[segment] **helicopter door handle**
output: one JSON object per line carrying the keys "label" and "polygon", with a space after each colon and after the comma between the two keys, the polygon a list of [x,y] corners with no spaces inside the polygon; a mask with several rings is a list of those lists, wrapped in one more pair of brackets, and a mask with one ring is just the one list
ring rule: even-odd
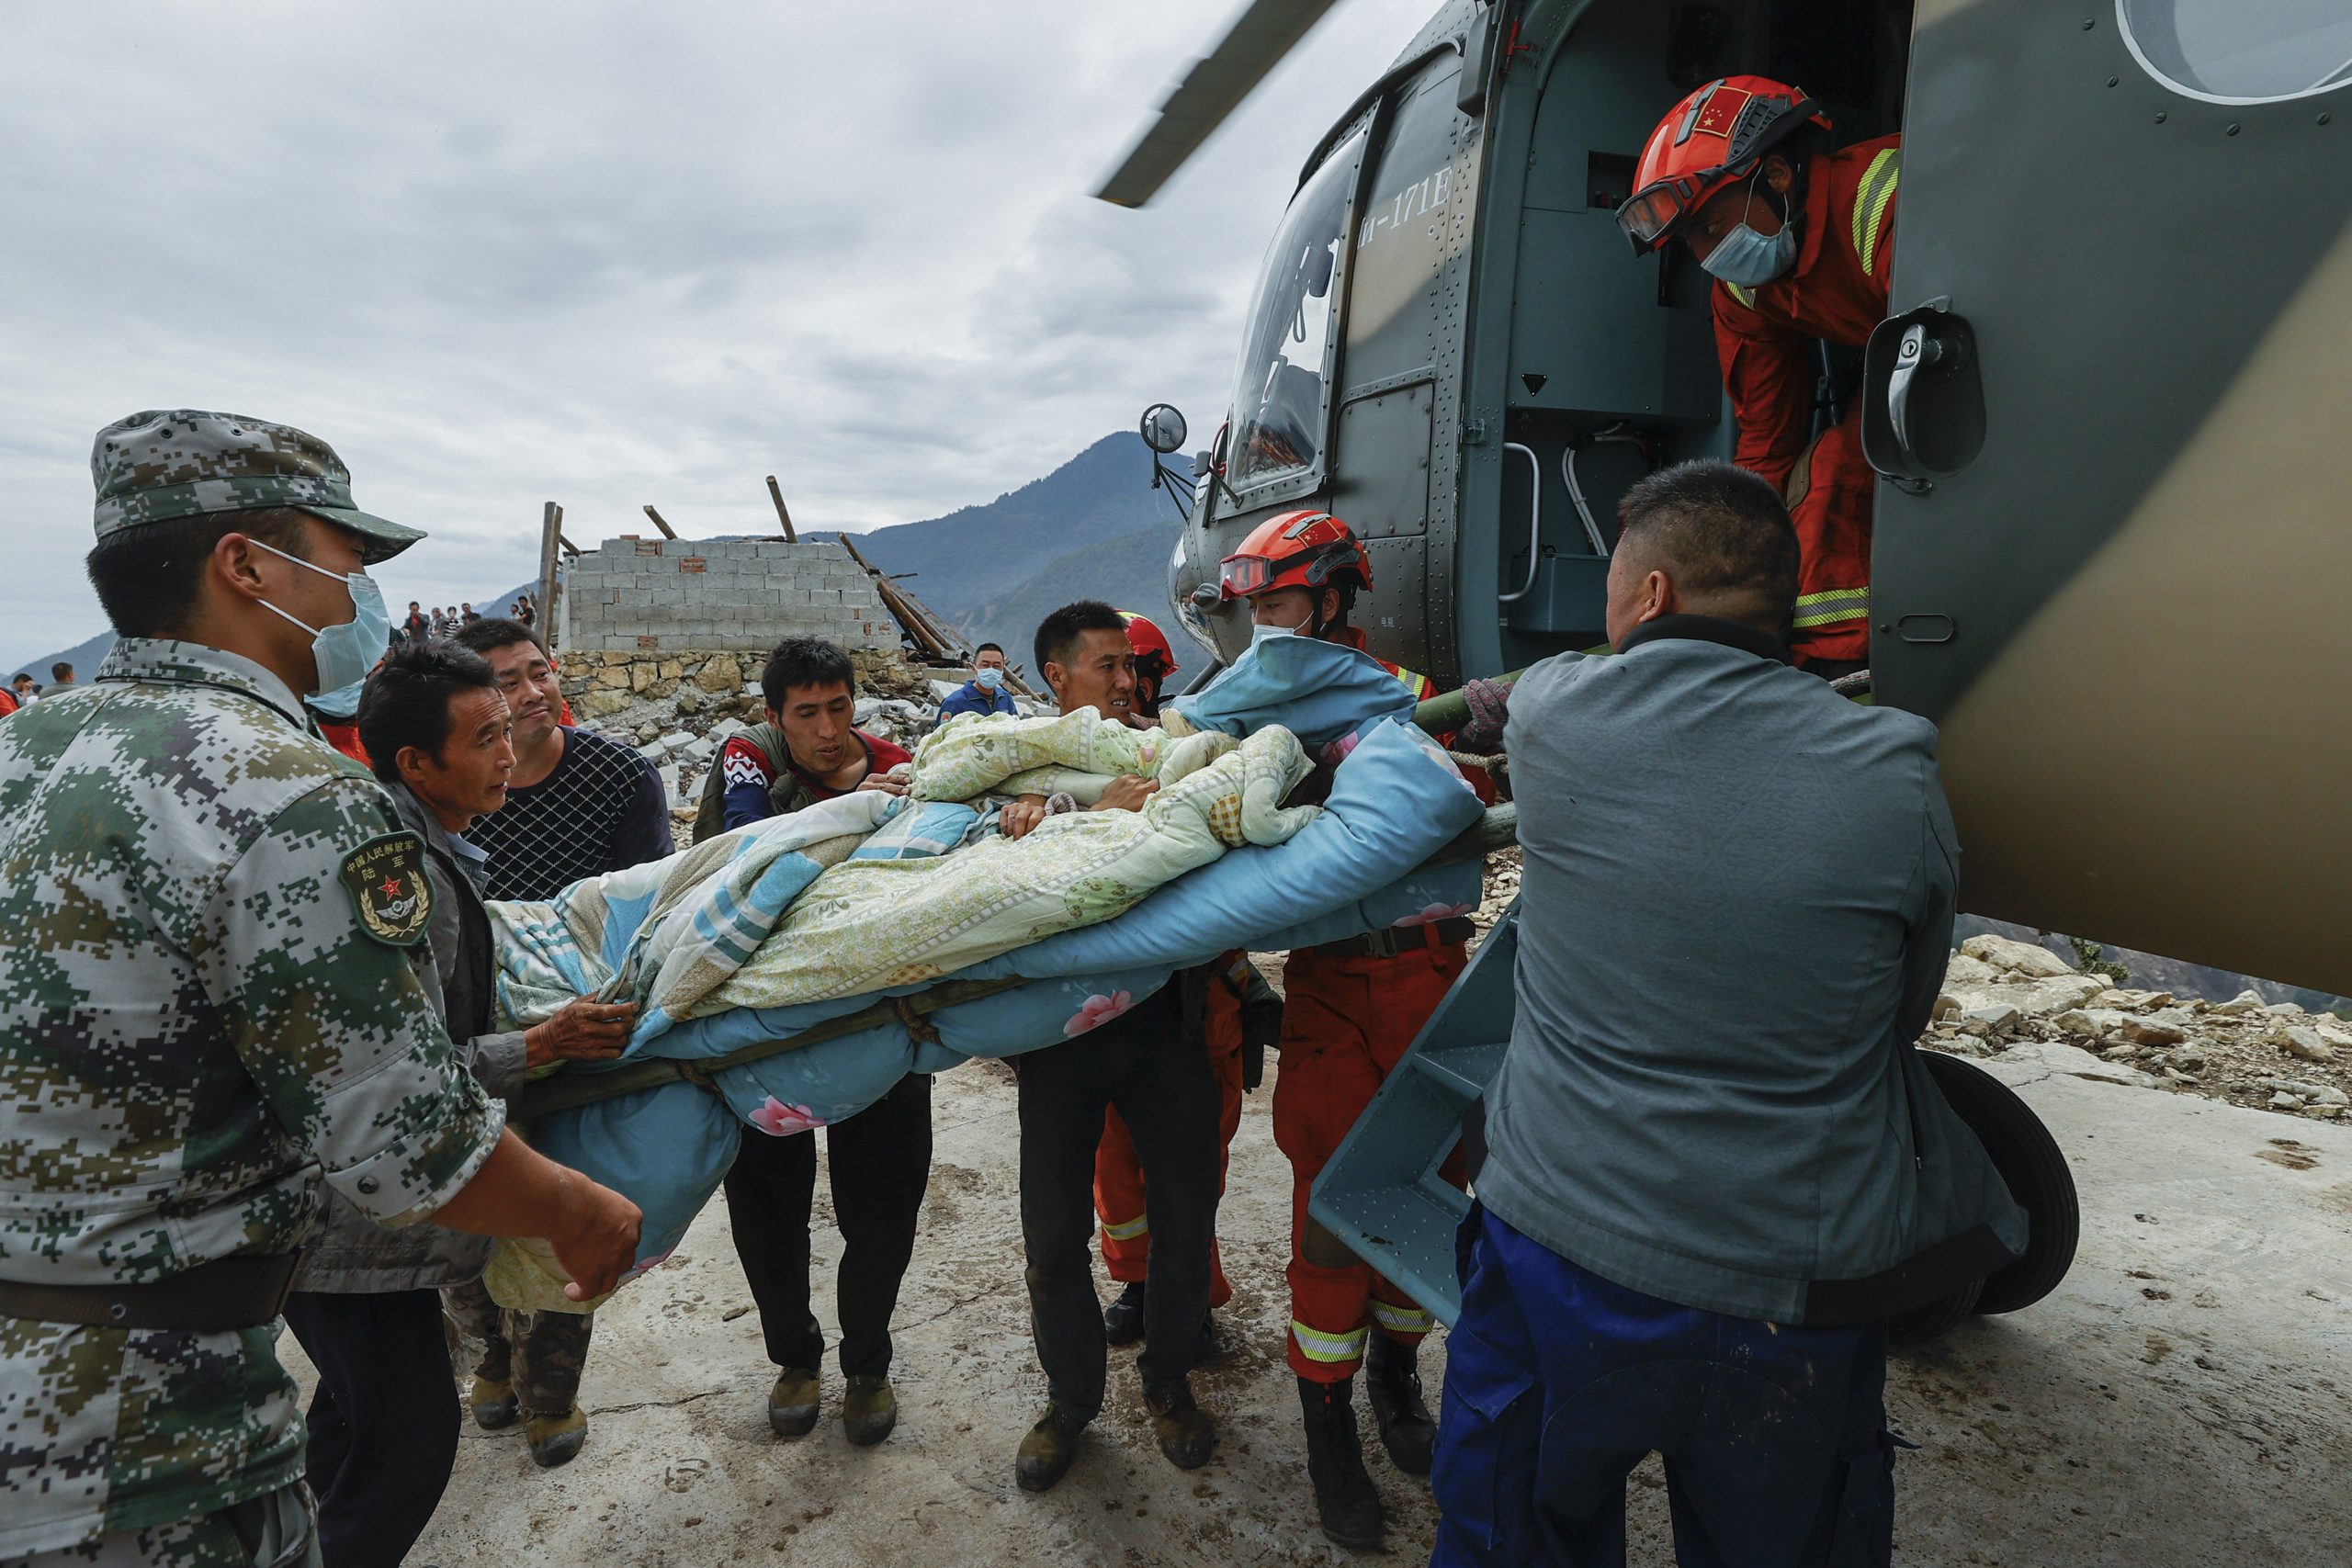
{"label": "helicopter door handle", "polygon": [[1888,395],[1888,410],[1892,430],[1896,443],[1905,449],[1917,451],[1913,430],[1911,400],[1914,379],[1922,369],[1931,369],[1944,361],[1948,352],[1942,341],[1929,334],[1925,323],[1914,322],[1905,329],[1899,342],[1895,363],[1891,373]]}
{"label": "helicopter door handle", "polygon": [[1516,454],[1524,458],[1528,466],[1531,489],[1531,512],[1527,570],[1522,582],[1515,592],[1498,595],[1498,603],[1509,604],[1521,600],[1532,591],[1540,570],[1542,556],[1542,472],[1540,461],[1533,449],[1522,444],[1507,442],[1502,446],[1506,454]]}
{"label": "helicopter door handle", "polygon": [[1865,347],[1861,442],[1866,461],[1900,489],[1914,492],[1964,470],[1981,451],[1985,433],[1984,403],[1974,332],[1967,321],[1949,310],[1946,298],[1879,323]]}

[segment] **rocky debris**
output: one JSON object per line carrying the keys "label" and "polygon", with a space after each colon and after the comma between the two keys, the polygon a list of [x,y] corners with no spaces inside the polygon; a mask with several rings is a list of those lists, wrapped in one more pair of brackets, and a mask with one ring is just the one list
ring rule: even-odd
{"label": "rocky debris", "polygon": [[2352,1102],[2352,1029],[2330,1015],[2307,1013],[2294,1004],[2270,1004],[2250,990],[2222,1004],[2112,986],[2103,976],[2072,973],[2050,951],[2031,944],[1991,935],[1972,938],[1951,960],[1924,1045],[1955,1054],[2018,1060],[2077,1077],[2194,1094],[2324,1121],[2343,1116]]}
{"label": "rocky debris", "polygon": [[1960,947],[1962,953],[1998,970],[2030,976],[2049,978],[2071,976],[2075,972],[2055,954],[2040,946],[1988,933],[1970,939]]}

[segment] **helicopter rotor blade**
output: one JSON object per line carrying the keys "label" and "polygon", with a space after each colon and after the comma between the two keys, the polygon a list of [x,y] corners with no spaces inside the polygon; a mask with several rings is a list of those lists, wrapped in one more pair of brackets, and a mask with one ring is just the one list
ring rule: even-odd
{"label": "helicopter rotor blade", "polygon": [[1095,194],[1101,199],[1129,208],[1143,206],[1329,8],[1336,0],[1252,0],[1208,55],[1196,61],[1125,158]]}

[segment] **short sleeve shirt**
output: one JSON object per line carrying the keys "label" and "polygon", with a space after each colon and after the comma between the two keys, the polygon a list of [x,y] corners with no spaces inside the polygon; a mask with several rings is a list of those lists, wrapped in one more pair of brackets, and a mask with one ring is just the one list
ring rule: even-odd
{"label": "short sleeve shirt", "polygon": [[[503,1113],[462,1070],[411,963],[422,852],[372,777],[311,733],[295,695],[258,664],[192,643],[124,639],[96,679],[0,725],[0,1278],[62,1287],[158,1282],[219,1258],[291,1253],[314,1227],[325,1182],[380,1224],[407,1224],[441,1206],[469,1180],[498,1140]],[[0,1561],[216,1510],[288,1484],[303,1473],[303,1427],[267,1325],[227,1333],[95,1328],[0,1316]]]}

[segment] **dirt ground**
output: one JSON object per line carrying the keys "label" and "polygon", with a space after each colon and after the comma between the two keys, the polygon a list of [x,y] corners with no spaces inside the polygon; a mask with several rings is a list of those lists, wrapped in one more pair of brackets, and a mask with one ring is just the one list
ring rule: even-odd
{"label": "dirt ground", "polygon": [[[1069,1479],[1041,1497],[1013,1486],[1012,1451],[1044,1396],[1029,1345],[1016,1213],[1014,1097],[1009,1072],[984,1064],[941,1077],[936,1087],[937,1157],[917,1253],[895,1322],[899,1429],[877,1450],[852,1450],[832,1419],[799,1441],[778,1441],[764,1425],[767,1366],[720,1204],[707,1212],[675,1258],[603,1311],[582,1397],[593,1421],[586,1450],[566,1469],[537,1472],[518,1433],[467,1433],[447,1497],[412,1562],[671,1565],[780,1562],[822,1564],[1289,1564],[1342,1561],[1314,1529],[1292,1379],[1282,1362],[1288,1171],[1271,1138],[1268,1089],[1248,1100],[1222,1219],[1226,1265],[1240,1293],[1222,1316],[1226,1353],[1196,1383],[1222,1427],[1217,1458],[1188,1475],[1159,1459],[1141,1416],[1130,1351],[1114,1350],[1111,1402]],[[1898,1560],[1936,1564],[2343,1564],[2352,1523],[2352,1134],[2351,1129],[1995,1062],[2044,1115],[2073,1159],[2086,1210],[2083,1247],[2070,1280],[2045,1303],[2006,1318],[1979,1320],[1898,1363],[1889,1382],[1893,1426],[1921,1447],[1899,1466]],[[1392,1561],[1424,1559],[1435,1523],[1424,1486],[1395,1472],[1368,1439],[1372,1469],[1395,1513]],[[1634,1478],[1634,1562],[1670,1562],[1655,1465]],[[839,1241],[819,1214],[820,1315],[831,1325],[830,1269]],[[1423,1353],[1433,1398],[1443,1373],[1442,1334]],[[839,1399],[838,1368],[827,1368],[828,1415]]]}

